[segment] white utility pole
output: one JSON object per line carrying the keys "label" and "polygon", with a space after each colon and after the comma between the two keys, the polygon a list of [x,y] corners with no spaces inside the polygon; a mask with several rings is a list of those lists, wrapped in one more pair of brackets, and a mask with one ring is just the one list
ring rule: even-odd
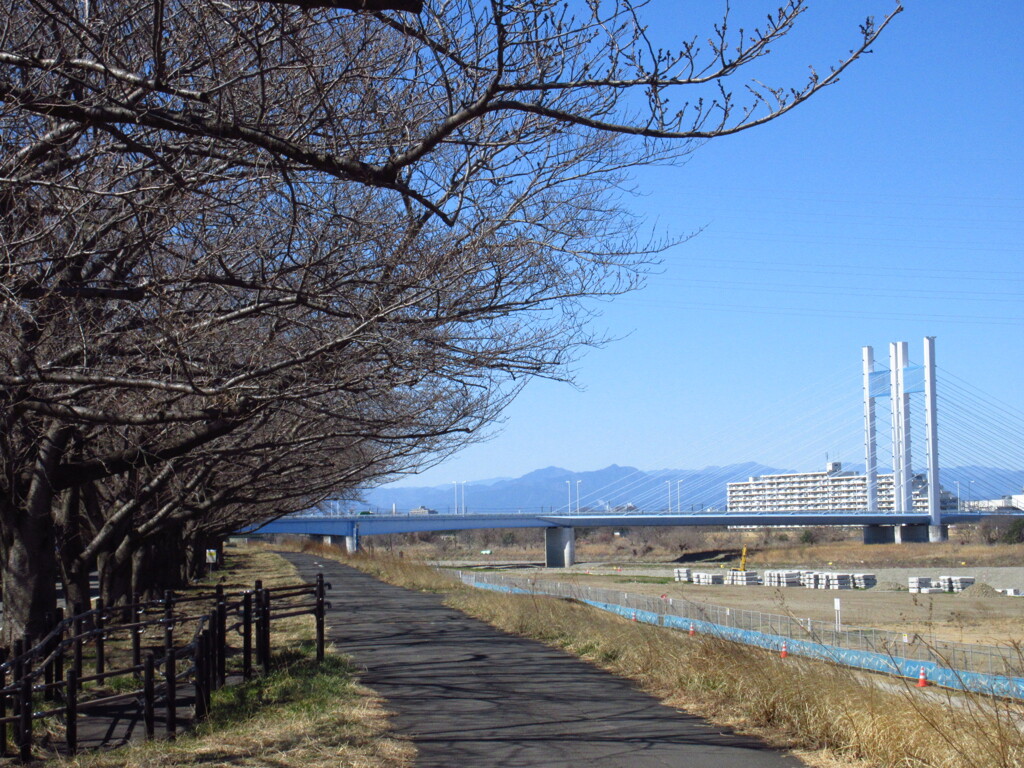
{"label": "white utility pole", "polygon": [[942,540],[941,527],[940,495],[938,453],[938,440],[935,365],[935,337],[925,337],[924,342],[926,447],[927,455],[927,497],[931,528],[929,538],[933,541]]}
{"label": "white utility pole", "polygon": [[874,367],[873,348],[865,345],[862,349],[863,373],[864,414],[866,471],[866,510],[872,512],[876,512],[878,508],[877,489],[877,446],[875,416],[875,399],[872,395],[871,388]]}
{"label": "white utility pole", "polygon": [[914,511],[913,504],[913,477],[911,452],[910,396],[907,392],[906,374],[909,363],[909,347],[907,342],[899,342],[899,356],[900,360],[899,383],[901,402],[900,414],[901,418],[902,465],[901,476],[903,487],[903,509],[909,513]]}

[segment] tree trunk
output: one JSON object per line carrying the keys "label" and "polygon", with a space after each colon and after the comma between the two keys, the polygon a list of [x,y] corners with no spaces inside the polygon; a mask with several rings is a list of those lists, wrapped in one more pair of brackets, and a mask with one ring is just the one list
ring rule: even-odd
{"label": "tree trunk", "polygon": [[77,486],[66,492],[59,508],[59,515],[56,528],[57,553],[67,612],[71,613],[76,605],[88,607],[90,599],[90,579],[91,563],[84,563],[80,560],[83,548],[80,507],[82,493]]}
{"label": "tree trunk", "polygon": [[181,589],[189,584],[185,573],[186,554],[181,527],[163,531],[158,539],[151,539],[136,549],[132,561],[133,581],[134,589],[150,599],[158,599],[166,589]]}
{"label": "tree trunk", "polygon": [[49,630],[56,607],[58,571],[50,519],[27,515],[5,514],[5,519],[13,524],[10,531],[5,531],[2,558],[3,638],[3,644],[9,648],[13,640],[27,635],[32,643],[43,637]]}
{"label": "tree trunk", "polygon": [[52,512],[54,497],[54,476],[71,433],[69,428],[54,424],[39,440],[35,461],[30,476],[20,482],[15,480],[10,493],[0,501],[0,538],[2,542],[3,620],[3,641],[9,646],[16,638],[25,637],[31,642],[41,639],[50,629],[56,607],[56,585],[58,573]]}

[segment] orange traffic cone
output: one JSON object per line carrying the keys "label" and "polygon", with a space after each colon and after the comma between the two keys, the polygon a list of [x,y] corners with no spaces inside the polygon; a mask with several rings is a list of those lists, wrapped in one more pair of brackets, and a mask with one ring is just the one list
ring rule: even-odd
{"label": "orange traffic cone", "polygon": [[787,643],[784,641],[782,645],[780,653],[780,657],[784,659],[788,657]]}
{"label": "orange traffic cone", "polygon": [[632,613],[632,621],[635,622],[637,621],[637,617],[635,609]]}
{"label": "orange traffic cone", "polygon": [[695,627],[695,623],[691,622],[688,633],[691,637],[692,636],[696,634]]}
{"label": "orange traffic cone", "polygon": [[925,668],[922,666],[919,673],[918,681],[915,687],[921,688],[928,687],[929,683],[926,676]]}

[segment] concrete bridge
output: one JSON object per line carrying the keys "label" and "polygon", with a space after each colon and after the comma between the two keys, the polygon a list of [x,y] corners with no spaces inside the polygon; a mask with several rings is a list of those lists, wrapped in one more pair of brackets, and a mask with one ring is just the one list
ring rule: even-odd
{"label": "concrete bridge", "polygon": [[[800,527],[805,526],[863,526],[865,543],[928,542],[932,517],[926,513],[855,512],[839,513],[817,510],[785,513],[769,512],[731,514],[727,512],[683,513],[634,513],[534,514],[525,513],[394,515],[293,515],[244,531],[250,534],[287,534],[345,538],[348,551],[358,551],[360,537],[367,535],[505,528],[545,528],[546,566],[565,567],[574,563],[575,529],[581,527],[706,526]],[[978,521],[987,515],[978,512],[948,511],[942,514],[940,525],[943,529],[950,524]]]}

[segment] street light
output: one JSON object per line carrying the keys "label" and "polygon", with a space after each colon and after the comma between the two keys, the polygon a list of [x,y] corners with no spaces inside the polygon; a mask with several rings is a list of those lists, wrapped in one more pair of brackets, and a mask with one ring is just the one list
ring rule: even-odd
{"label": "street light", "polygon": [[568,505],[567,510],[571,515],[572,509],[572,486],[570,480],[566,480],[568,496]]}
{"label": "street light", "polygon": [[955,481],[957,489],[957,512],[962,511],[961,501],[960,488],[960,480]]}
{"label": "street light", "polygon": [[681,495],[681,480],[676,480],[676,510],[678,514],[683,512],[682,500]]}
{"label": "street light", "polygon": [[671,514],[672,512],[672,484],[670,480],[667,480],[666,483],[668,487],[668,513]]}
{"label": "street light", "polygon": [[580,512],[580,485],[582,481],[578,479],[576,482],[576,487],[577,491],[576,496],[576,513],[579,514]]}
{"label": "street light", "polygon": [[454,489],[455,508],[454,511],[456,515],[459,514],[459,496],[458,481],[453,481]]}

